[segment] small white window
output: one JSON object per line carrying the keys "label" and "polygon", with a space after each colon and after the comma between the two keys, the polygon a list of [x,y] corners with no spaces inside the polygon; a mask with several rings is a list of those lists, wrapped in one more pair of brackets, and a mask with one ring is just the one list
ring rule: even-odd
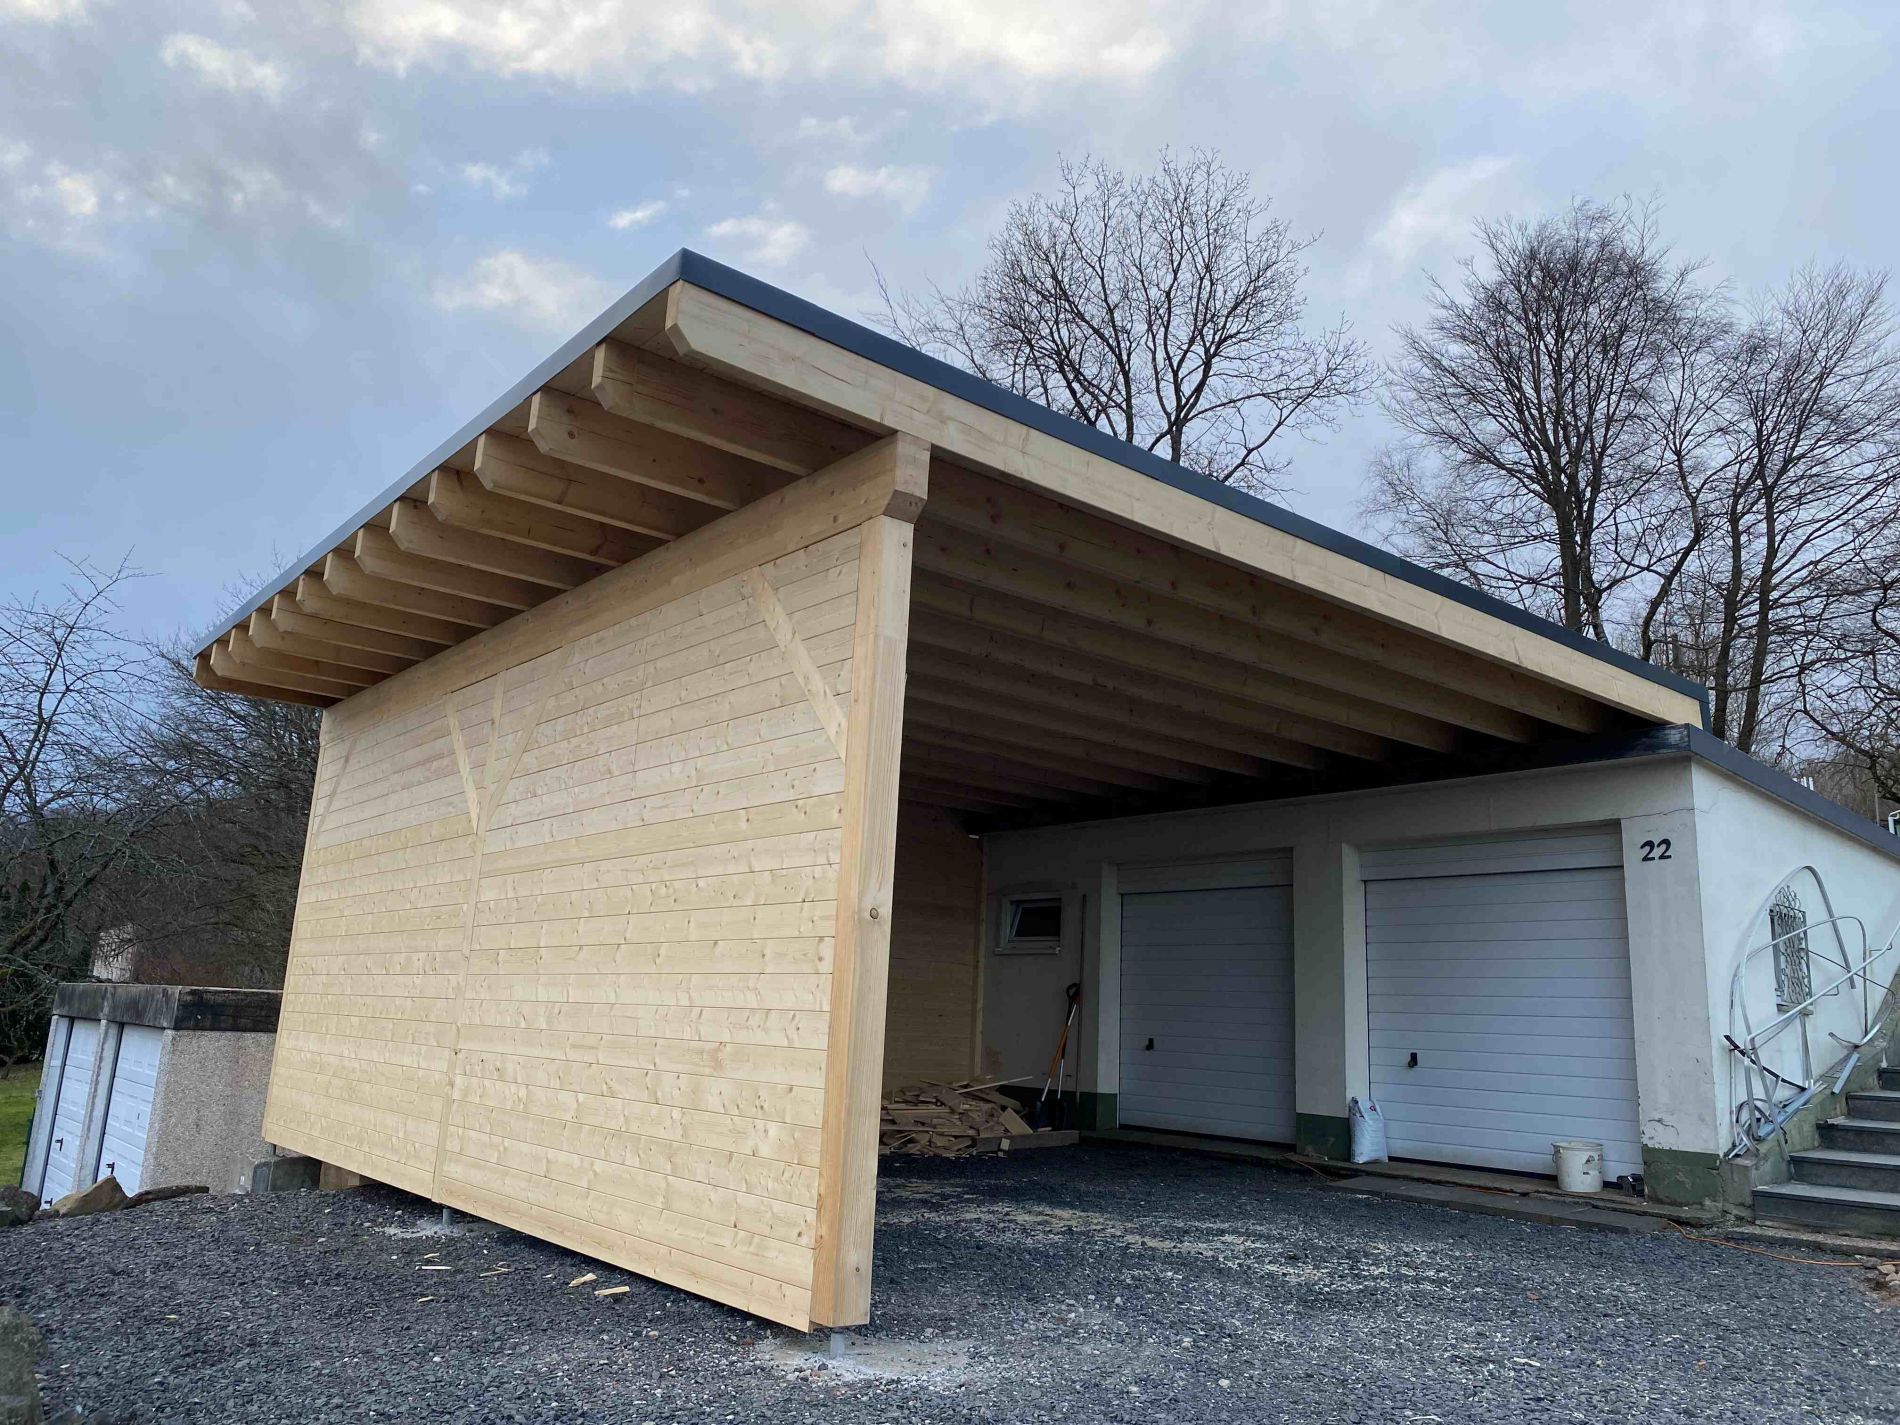
{"label": "small white window", "polygon": [[1061,949],[1063,902],[1059,895],[1010,897],[1004,901],[1002,932],[998,949],[1005,953],[1055,953]]}

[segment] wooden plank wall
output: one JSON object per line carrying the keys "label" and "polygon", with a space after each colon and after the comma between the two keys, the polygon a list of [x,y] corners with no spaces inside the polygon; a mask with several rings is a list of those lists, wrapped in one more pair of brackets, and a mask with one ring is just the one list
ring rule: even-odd
{"label": "wooden plank wall", "polygon": [[965,1079],[975,1071],[979,941],[983,908],[981,843],[967,834],[953,812],[906,802],[900,808],[896,848],[896,876],[883,1082],[892,1089],[924,1081],[944,1082]]}
{"label": "wooden plank wall", "polygon": [[804,1330],[811,1323],[845,782],[842,747],[859,601],[859,530],[855,528],[601,628],[446,694],[385,698],[373,717],[327,721],[265,1130],[269,1140]]}

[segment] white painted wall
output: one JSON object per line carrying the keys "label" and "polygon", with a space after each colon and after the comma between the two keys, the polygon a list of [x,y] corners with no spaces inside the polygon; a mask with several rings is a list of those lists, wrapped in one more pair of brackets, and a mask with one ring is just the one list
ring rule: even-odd
{"label": "white painted wall", "polygon": [[[1900,863],[1705,762],[1693,764],[1698,876],[1708,962],[1707,988],[1725,1138],[1743,1084],[1721,1035],[1734,1031],[1730,997],[1732,975],[1746,950],[1770,940],[1765,903],[1783,879],[1793,874],[1812,923],[1826,918],[1821,890],[1837,915],[1859,917],[1873,949],[1889,944],[1900,925]],[[1808,1024],[1815,1071],[1823,1071],[1846,1053],[1829,1033],[1857,1039],[1862,1021],[1859,995],[1845,991],[1820,1004]],[[1754,1022],[1759,1028],[1775,1016],[1772,963],[1766,955],[1754,962],[1743,987]],[[1768,1058],[1770,1065],[1799,1076],[1795,1036],[1784,1035]],[[1874,967],[1884,981],[1900,968],[1900,955],[1888,954]],[[1816,928],[1810,939],[1833,950],[1831,931]],[[1856,929],[1845,930],[1849,951],[1857,955],[1861,944]],[[1812,967],[1817,990],[1825,983],[1826,967],[1817,960]]]}
{"label": "white painted wall", "polygon": [[[1693,809],[1687,758],[1676,756],[1220,809],[999,834],[985,841],[989,888],[1026,884],[1062,887],[1090,902],[1070,920],[1062,955],[1033,960],[992,955],[993,934],[985,940],[983,1027],[985,1072],[1039,1074],[1053,1039],[1064,984],[1079,977],[1085,985],[1083,1090],[1116,1093],[1116,1054],[1106,1051],[1099,1014],[1115,979],[1099,972],[1115,953],[1109,904],[1117,877],[1135,867],[1291,852],[1294,879],[1297,1104],[1301,1112],[1341,1117],[1350,1096],[1368,1091],[1364,903],[1358,861],[1360,848],[1483,834],[1610,823],[1632,816],[1691,818]],[[1677,881],[1692,861],[1671,863],[1628,889],[1633,925],[1640,909],[1664,960],[1688,963],[1700,984],[1696,897],[1670,894],[1661,883]],[[1710,1040],[1704,995],[1650,1008],[1648,1033],[1703,1045]],[[1639,962],[1635,998],[1640,1011],[1650,990]],[[1706,1080],[1699,1092],[1672,1091],[1699,1105],[1712,1093]],[[1681,1103],[1658,1105],[1665,1120],[1682,1115]],[[1714,1114],[1705,1110],[1701,1140],[1707,1141]],[[1662,982],[1685,978],[1679,965]]]}

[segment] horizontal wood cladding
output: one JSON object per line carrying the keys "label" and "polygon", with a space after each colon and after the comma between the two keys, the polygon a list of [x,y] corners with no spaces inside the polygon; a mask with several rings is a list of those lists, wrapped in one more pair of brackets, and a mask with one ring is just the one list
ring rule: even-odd
{"label": "horizontal wood cladding", "polygon": [[[896,844],[896,870],[883,1078],[886,1089],[967,1078],[974,1068],[978,951],[982,912],[982,844],[964,830],[959,817],[943,809],[909,802],[901,805]],[[905,748],[907,764],[914,748]]]}
{"label": "horizontal wood cladding", "polygon": [[734,559],[705,571],[711,581],[655,603],[651,581],[623,580],[620,601],[582,590],[564,627],[558,604],[537,611],[535,627],[456,649],[457,681],[436,660],[330,712],[326,724],[266,1125],[269,1140],[803,1330],[811,1325],[830,1056],[836,1051],[834,969],[845,841],[846,727],[859,614],[860,531],[854,526],[757,565]]}

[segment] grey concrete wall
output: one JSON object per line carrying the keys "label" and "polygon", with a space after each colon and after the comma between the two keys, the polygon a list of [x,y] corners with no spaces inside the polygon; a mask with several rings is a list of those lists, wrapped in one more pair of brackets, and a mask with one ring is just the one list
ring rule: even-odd
{"label": "grey concrete wall", "polygon": [[248,1191],[252,1165],[271,1153],[260,1132],[276,1035],[258,1032],[199,1032],[171,1030],[164,1035],[143,1180],[145,1187],[200,1183],[215,1192]]}

